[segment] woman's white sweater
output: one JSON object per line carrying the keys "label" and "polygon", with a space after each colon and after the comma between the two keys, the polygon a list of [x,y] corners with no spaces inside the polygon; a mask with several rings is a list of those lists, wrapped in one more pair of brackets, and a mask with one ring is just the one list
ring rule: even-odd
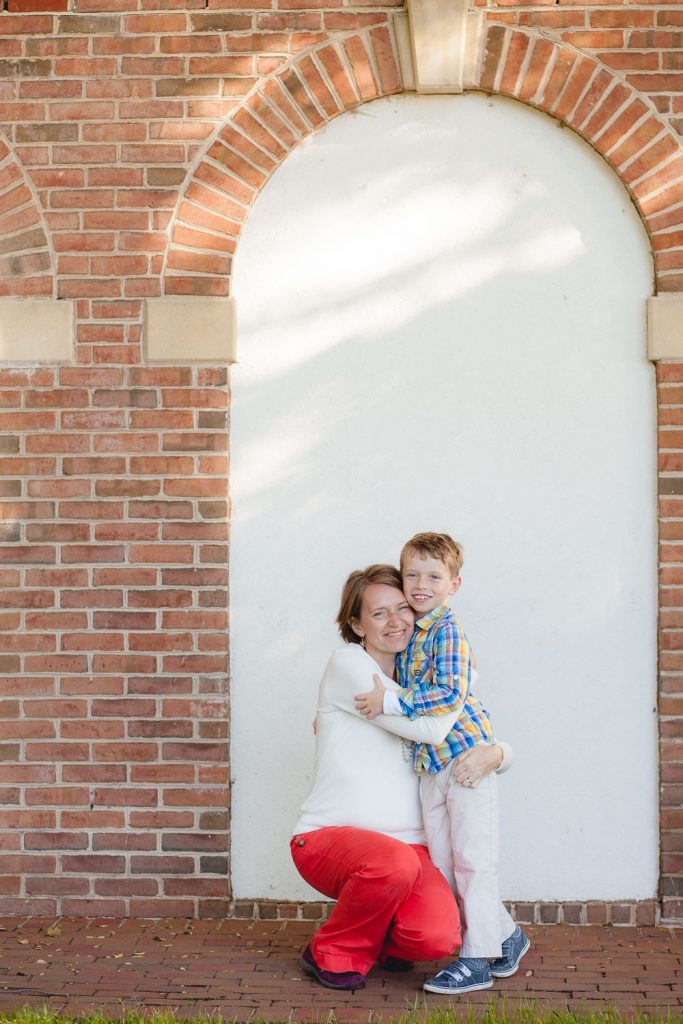
{"label": "woman's white sweater", "polygon": [[400,738],[435,744],[443,741],[458,715],[422,716],[413,721],[404,716],[379,715],[372,721],[363,718],[356,709],[353,696],[373,689],[373,674],[378,674],[387,688],[397,690],[397,684],[383,674],[374,660],[357,644],[350,644],[334,652],[327,666],[320,686],[318,706],[315,771],[311,790],[303,805],[293,834],[298,834],[329,826],[352,826],[376,831],[408,843],[425,843],[419,797],[418,780]]}

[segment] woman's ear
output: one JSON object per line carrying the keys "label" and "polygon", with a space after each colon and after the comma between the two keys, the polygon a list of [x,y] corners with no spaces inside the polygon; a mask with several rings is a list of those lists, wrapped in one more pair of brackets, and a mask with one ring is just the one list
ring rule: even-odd
{"label": "woman's ear", "polygon": [[359,638],[364,639],[364,632],[360,626],[359,622],[355,619],[350,619],[349,623],[353,631]]}

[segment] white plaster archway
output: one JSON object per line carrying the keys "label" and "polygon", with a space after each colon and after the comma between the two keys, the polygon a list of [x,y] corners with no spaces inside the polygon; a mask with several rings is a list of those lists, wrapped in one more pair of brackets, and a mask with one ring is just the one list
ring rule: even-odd
{"label": "white plaster archway", "polygon": [[401,542],[416,529],[447,529],[466,544],[465,584],[456,605],[479,659],[483,694],[498,729],[517,749],[517,765],[503,786],[503,896],[516,899],[651,898],[657,881],[654,380],[645,352],[644,300],[652,291],[647,237],[620,182],[586,144],[551,119],[509,100],[473,94],[460,97],[403,97],[381,100],[344,116],[305,141],[268,182],[247,224],[236,260],[234,293],[239,298],[240,362],[233,375],[231,605],[232,666],[233,876],[236,897],[314,898],[289,865],[286,841],[312,767],[311,721],[319,675],[336,640],[332,623],[341,584],[348,570],[371,561],[396,560]]}

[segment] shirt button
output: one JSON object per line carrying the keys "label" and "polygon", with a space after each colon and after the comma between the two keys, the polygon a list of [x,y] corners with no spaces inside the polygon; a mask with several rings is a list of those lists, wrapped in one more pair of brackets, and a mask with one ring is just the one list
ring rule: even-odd
{"label": "shirt button", "polygon": [[305,845],[305,841],[301,839],[297,842],[297,844],[299,847],[303,847]]}

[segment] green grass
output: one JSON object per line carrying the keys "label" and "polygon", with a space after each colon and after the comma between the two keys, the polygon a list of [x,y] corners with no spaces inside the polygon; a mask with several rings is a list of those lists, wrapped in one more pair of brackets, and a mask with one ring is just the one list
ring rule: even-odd
{"label": "green grass", "polygon": [[608,1007],[602,1010],[574,1009],[554,1009],[531,1002],[509,1006],[502,1002],[477,1007],[469,1007],[457,1013],[452,1007],[434,1008],[422,1011],[417,1007],[398,1018],[393,1019],[392,1024],[628,1024],[683,1024],[683,1012],[674,1011],[647,1013],[637,1009],[627,1012]]}
{"label": "green grass", "polygon": [[[496,1004],[463,1007],[456,1012],[452,1007],[421,1009],[417,1003],[402,1015],[384,1018],[375,1012],[372,1017],[372,1024],[683,1024],[683,1013],[677,1010],[664,1013],[655,1011],[651,1013],[636,1009],[626,1012],[611,1008],[600,1010],[552,1009],[531,1003],[512,1007]],[[0,1024],[72,1024],[76,1021],[80,1024],[188,1024],[234,1024],[234,1018],[224,1018],[217,1014],[182,1017],[175,1011],[154,1010],[147,1012],[122,1010],[120,1015],[92,1013],[77,1017],[61,1015],[46,1008],[36,1009],[26,1007],[10,1013],[0,1013]],[[338,1024],[333,1012],[320,1017],[314,1024]],[[275,1024],[259,1018],[251,1018],[248,1024]],[[290,1024],[309,1024],[292,1017]]]}

